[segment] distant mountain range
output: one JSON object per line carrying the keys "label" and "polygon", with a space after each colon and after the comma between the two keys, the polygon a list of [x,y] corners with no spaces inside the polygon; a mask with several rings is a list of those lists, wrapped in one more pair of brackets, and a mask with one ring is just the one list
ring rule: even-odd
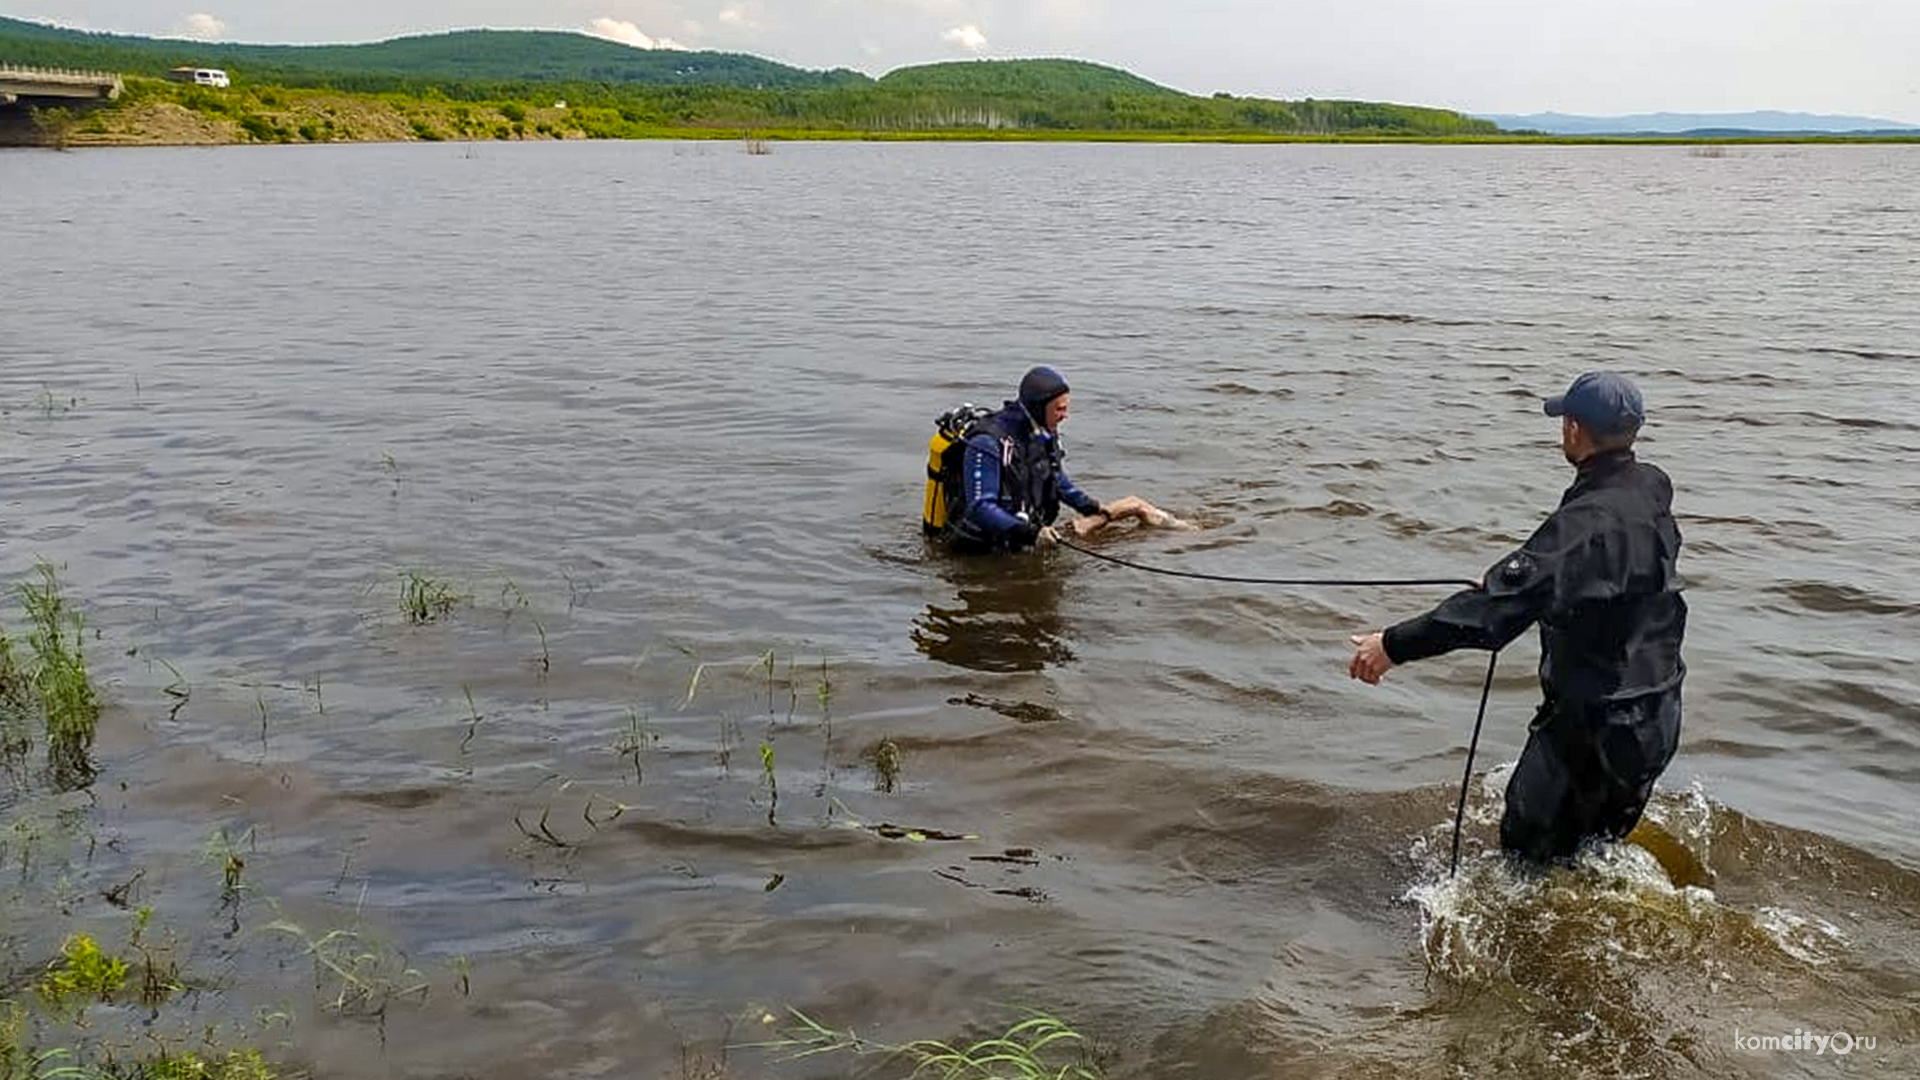
{"label": "distant mountain range", "polygon": [[1730,113],[1658,113],[1611,116],[1570,115],[1551,112],[1525,115],[1505,114],[1469,114],[1492,121],[1508,131],[1532,130],[1550,134],[1575,135],[1683,134],[1738,132],[1790,134],[1887,132],[1891,131],[1920,132],[1920,126],[1877,118],[1771,111]]}

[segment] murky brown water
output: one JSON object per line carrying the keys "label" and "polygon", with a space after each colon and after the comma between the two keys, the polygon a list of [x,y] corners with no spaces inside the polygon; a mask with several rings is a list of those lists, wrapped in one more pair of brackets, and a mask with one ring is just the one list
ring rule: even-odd
{"label": "murky brown water", "polygon": [[[92,796],[0,785],[0,810],[38,836],[32,868],[6,865],[8,971],[43,963],[73,920],[117,936],[128,919],[98,894],[131,878],[197,980],[185,1025],[231,1021],[318,1076],[683,1076],[785,1005],[880,1038],[963,1037],[1044,1007],[1100,1039],[1119,1078],[1899,1076],[1920,1070],[1920,588],[1920,196],[1912,147],[1750,148],[1713,160],[1680,149],[781,145],[764,158],[724,146],[620,145],[317,148],[0,154],[6,300],[0,314],[0,571],[55,559],[101,634],[89,650],[112,687]],[[1603,364],[1640,378],[1654,414],[1644,453],[1676,477],[1693,611],[1685,741],[1655,811],[1667,847],[1705,865],[1712,888],[1679,888],[1636,846],[1538,882],[1473,855],[1458,882],[1443,881],[1447,834],[1483,659],[1436,660],[1368,689],[1345,679],[1346,633],[1417,612],[1434,594],[1244,588],[1151,578],[1065,554],[995,566],[929,556],[915,524],[930,417],[963,399],[992,400],[1039,360],[1072,379],[1074,471],[1097,497],[1136,491],[1209,526],[1201,534],[1113,539],[1115,553],[1237,575],[1475,574],[1533,527],[1567,480],[1535,396]],[[323,1009],[338,994],[273,920],[359,932],[396,988],[431,983],[376,1023]],[[1502,659],[1469,845],[1483,851],[1534,699],[1531,646]],[[470,598],[442,623],[413,627],[400,616],[400,572],[446,577]],[[1740,1035],[1803,1030],[1878,1038],[1848,1057],[1738,1048]],[[791,1063],[735,1049],[735,1076],[849,1076],[871,1062]],[[244,850],[246,894],[223,907],[216,830]],[[879,791],[882,741],[899,751],[898,789]]]}

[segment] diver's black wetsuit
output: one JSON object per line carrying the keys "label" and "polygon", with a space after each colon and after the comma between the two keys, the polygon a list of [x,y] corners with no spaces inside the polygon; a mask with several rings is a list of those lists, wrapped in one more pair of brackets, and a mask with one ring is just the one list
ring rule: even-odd
{"label": "diver's black wetsuit", "polygon": [[952,548],[963,553],[1015,550],[1033,546],[1041,527],[1055,523],[1062,502],[1083,514],[1098,514],[1101,504],[1083,492],[1068,476],[1064,466],[1065,451],[1058,435],[1036,424],[1030,411],[1018,401],[1008,401],[1002,410],[976,424],[966,442],[963,471],[964,512],[955,524]]}

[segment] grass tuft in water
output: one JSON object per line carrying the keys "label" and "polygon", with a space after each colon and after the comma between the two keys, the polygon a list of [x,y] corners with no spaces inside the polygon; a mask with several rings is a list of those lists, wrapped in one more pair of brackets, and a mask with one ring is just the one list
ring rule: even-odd
{"label": "grass tuft in water", "polygon": [[698,663],[695,668],[691,677],[685,697],[680,706],[683,710],[691,704],[698,692],[700,684],[708,665],[704,663]]}
{"label": "grass tuft in water", "polygon": [[35,700],[29,674],[15,657],[12,640],[5,633],[4,627],[0,627],[0,766],[12,773],[33,747],[32,719],[35,711]]}
{"label": "grass tuft in water", "polygon": [[50,964],[35,983],[35,989],[50,1012],[60,1015],[78,1012],[94,1001],[109,1001],[124,988],[130,965],[124,960],[104,952],[92,936],[75,932],[64,941],[59,959]]}
{"label": "grass tuft in water", "polygon": [[380,458],[379,467],[389,475],[391,482],[390,496],[395,499],[399,497],[403,478],[400,465],[396,458],[390,453],[383,453]]}
{"label": "grass tuft in water", "polygon": [[771,742],[762,742],[759,749],[762,766],[762,779],[769,798],[769,805],[767,817],[769,826],[776,826],[776,817],[779,795],[775,765],[775,751]]}
{"label": "grass tuft in water", "polygon": [[897,743],[889,738],[883,738],[867,752],[874,766],[876,777],[875,783],[876,789],[884,793],[893,793],[897,791],[902,773],[904,755]]}
{"label": "grass tuft in water", "polygon": [[543,622],[536,617],[532,622],[540,641],[540,654],[533,659],[540,669],[541,677],[543,681],[551,669],[551,658],[547,632]]}
{"label": "grass tuft in water", "polygon": [[191,1051],[163,1055],[142,1065],[138,1075],[143,1080],[274,1080],[279,1075],[256,1050],[228,1051],[224,1056],[213,1058],[203,1057]]}
{"label": "grass tuft in water", "polygon": [[175,666],[163,658],[157,661],[173,675],[173,681],[161,689],[174,702],[169,711],[168,718],[173,721],[190,700],[192,695],[192,686]]}
{"label": "grass tuft in water", "polygon": [[464,599],[449,583],[416,570],[405,570],[400,575],[401,588],[400,605],[410,624],[421,625],[436,621],[449,615]]}
{"label": "grass tuft in water", "polygon": [[767,693],[767,710],[770,716],[774,711],[775,661],[775,651],[769,648],[749,669],[749,673],[756,672],[764,669],[766,677]]}
{"label": "grass tuft in water", "polygon": [[[1102,1074],[1092,1057],[1086,1039],[1060,1019],[1037,1011],[996,1037],[964,1045],[921,1039],[898,1046],[868,1039],[852,1031],[829,1028],[796,1009],[789,1009],[792,1020],[780,1037],[750,1046],[779,1052],[789,1061],[839,1053],[861,1056],[879,1055],[911,1064],[910,1078],[932,1073],[946,1080],[1102,1080]],[[762,1018],[767,1025],[779,1022],[771,1013]]]}
{"label": "grass tuft in water", "polygon": [[44,560],[35,565],[39,580],[20,584],[16,590],[31,626],[27,640],[34,654],[27,679],[44,715],[49,765],[58,785],[69,788],[82,786],[96,774],[90,756],[100,711],[98,697],[81,647],[86,623],[82,614],[67,604],[55,568]]}
{"label": "grass tuft in water", "polygon": [[237,904],[246,888],[243,881],[246,863],[242,848],[251,850],[255,840],[255,832],[251,827],[237,838],[230,837],[225,828],[217,829],[209,838],[203,850],[203,858],[220,869],[222,884],[221,895],[224,905]]}
{"label": "grass tuft in water", "polygon": [[474,700],[470,686],[463,684],[462,688],[470,715],[466,732],[459,746],[460,753],[465,754],[477,733],[477,729],[484,719]]}
{"label": "grass tuft in water", "polygon": [[21,1006],[10,1000],[0,999],[0,1076],[12,1080],[16,1077],[33,1077],[37,1071],[38,1057],[26,1048],[27,1014]]}
{"label": "grass tuft in water", "polygon": [[332,996],[325,1006],[338,1015],[384,1016],[391,1003],[409,999],[424,1003],[431,989],[425,976],[397,952],[369,941],[354,930],[332,930],[316,938],[298,923],[283,918],[270,923],[263,929],[296,938],[313,963],[316,990]]}
{"label": "grass tuft in water", "polygon": [[510,577],[503,581],[500,593],[500,599],[502,615],[509,619],[518,611],[527,609],[531,606],[529,599],[525,593]]}
{"label": "grass tuft in water", "polygon": [[648,727],[646,718],[636,709],[628,707],[628,724],[617,737],[612,747],[618,756],[631,762],[636,787],[644,782],[644,759],[649,743],[657,740],[657,736]]}

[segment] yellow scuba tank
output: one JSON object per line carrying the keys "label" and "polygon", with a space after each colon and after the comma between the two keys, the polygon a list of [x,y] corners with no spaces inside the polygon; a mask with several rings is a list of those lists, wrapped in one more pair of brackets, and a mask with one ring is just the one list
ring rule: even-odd
{"label": "yellow scuba tank", "polygon": [[959,500],[964,443],[976,421],[993,414],[993,410],[967,403],[942,415],[935,420],[936,433],[928,442],[927,478],[923,506],[923,533],[929,537],[943,537],[952,526],[952,508]]}
{"label": "yellow scuba tank", "polygon": [[944,533],[947,525],[947,515],[946,478],[943,474],[944,459],[947,450],[956,443],[945,430],[937,430],[934,436],[929,440],[926,489],[923,510],[923,532],[930,537]]}

